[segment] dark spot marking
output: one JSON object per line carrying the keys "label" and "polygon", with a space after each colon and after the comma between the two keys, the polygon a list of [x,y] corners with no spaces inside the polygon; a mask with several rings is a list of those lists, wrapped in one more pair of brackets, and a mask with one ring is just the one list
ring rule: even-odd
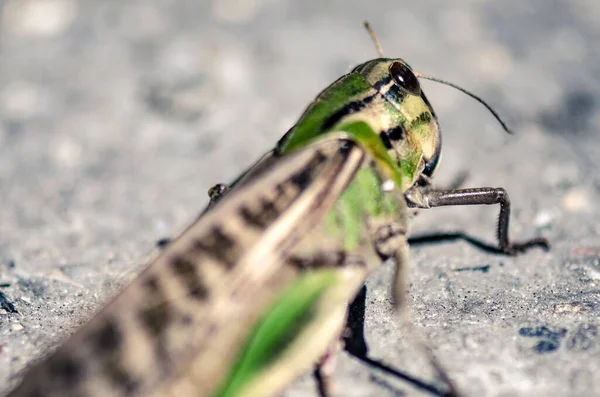
{"label": "dark spot marking", "polygon": [[280,214],[280,213],[277,209],[273,200],[263,199],[261,202],[261,211],[267,219],[271,219],[273,220],[277,218]]}
{"label": "dark spot marking", "polygon": [[405,137],[405,132],[403,127],[400,123],[399,125],[393,127],[381,133],[386,135],[390,141],[400,141],[404,139]]}
{"label": "dark spot marking", "polygon": [[145,278],[143,285],[147,289],[146,300],[146,307],[138,312],[138,317],[142,323],[149,331],[152,336],[158,336],[162,335],[171,318],[169,310],[171,309],[170,305],[160,288],[159,280],[156,276],[152,275]]}
{"label": "dark spot marking", "polygon": [[[160,284],[160,280],[154,276],[149,276],[145,282],[147,290],[144,305],[137,313],[137,317],[140,327],[145,330],[150,338],[149,345],[153,347],[155,354],[155,358],[156,364],[160,366],[163,371],[167,371],[171,363],[169,353],[169,345],[166,337],[169,326],[177,319],[181,318],[181,314],[177,312],[176,308],[172,306],[170,299],[164,293]],[[115,366],[113,376],[121,378],[125,381],[132,380],[124,370],[127,368],[120,368]],[[137,387],[135,382],[131,381],[132,387]]]}
{"label": "dark spot marking", "polygon": [[254,210],[248,207],[244,206],[239,209],[239,214],[246,224],[260,229],[264,229],[274,221],[277,217],[279,215],[278,212],[270,211],[265,211],[264,203],[261,203],[261,208],[258,210]]}
{"label": "dark spot marking", "polygon": [[292,183],[297,186],[300,190],[304,190],[309,184],[312,179],[312,176],[313,170],[307,167],[304,171],[294,174],[291,180]]}
{"label": "dark spot marking", "polygon": [[98,353],[103,353],[119,350],[122,344],[122,335],[117,322],[111,318],[107,318],[99,329],[91,336],[93,345],[94,345]]}
{"label": "dark spot marking", "polygon": [[226,266],[227,269],[231,269],[239,259],[239,248],[235,241],[231,237],[226,234],[220,226],[213,226],[210,231],[203,238],[199,239],[194,242],[194,250],[202,251],[213,257]]}
{"label": "dark spot marking", "polygon": [[333,113],[332,115],[325,119],[322,125],[322,130],[326,131],[333,127],[343,118],[349,115],[359,111],[365,107],[377,97],[381,93],[377,92],[373,94],[362,99],[350,102],[338,110]]}
{"label": "dark spot marking", "polygon": [[147,307],[143,309],[139,312],[139,317],[143,324],[154,337],[158,337],[162,335],[166,329],[171,317],[169,310],[170,305],[166,300],[164,296],[160,295],[150,300]]}
{"label": "dark spot marking", "polygon": [[171,265],[175,273],[187,287],[189,295],[198,300],[203,300],[207,298],[208,294],[208,290],[202,281],[194,263],[182,257],[179,256],[172,259]]}
{"label": "dark spot marking", "polygon": [[388,136],[388,135],[387,131],[384,131],[380,133],[379,136],[384,145],[387,150],[392,149],[392,144]]}
{"label": "dark spot marking", "polygon": [[243,219],[244,223],[257,228],[264,229],[268,223],[263,220],[261,216],[261,212],[254,212],[249,208],[243,205],[239,210],[239,216]]}
{"label": "dark spot marking", "polygon": [[70,357],[58,355],[51,360],[50,370],[52,378],[56,377],[62,379],[68,385],[72,385],[80,381],[83,375],[85,362],[77,361]]}
{"label": "dark spot marking", "polygon": [[290,178],[290,182],[297,186],[301,191],[307,188],[309,184],[313,179],[315,173],[318,166],[322,164],[326,160],[326,156],[318,150],[314,156],[306,165],[303,170],[295,174]]}
{"label": "dark spot marking", "polygon": [[132,379],[123,366],[122,360],[123,352],[122,348],[123,344],[123,336],[118,323],[115,319],[110,317],[105,319],[104,323],[94,332],[90,335],[90,343],[93,347],[105,373],[111,381],[115,387],[118,387],[124,390],[126,394],[130,394],[138,387],[138,383]]}
{"label": "dark spot marking", "polygon": [[429,111],[423,111],[418,117],[411,121],[410,128],[414,128],[420,126],[424,124],[428,124],[432,120],[432,116]]}

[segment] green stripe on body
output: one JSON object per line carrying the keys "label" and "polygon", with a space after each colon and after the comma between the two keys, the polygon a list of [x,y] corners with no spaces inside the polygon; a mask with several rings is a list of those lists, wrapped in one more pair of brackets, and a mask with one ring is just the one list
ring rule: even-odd
{"label": "green stripe on body", "polygon": [[277,153],[287,153],[308,144],[308,143],[326,132],[323,128],[325,121],[333,114],[341,110],[351,102],[356,102],[369,95],[369,92],[376,92],[361,75],[355,73],[351,73],[339,79],[319,95],[315,100],[306,110],[298,122],[280,141],[277,146]]}
{"label": "green stripe on body", "polygon": [[241,353],[239,359],[221,387],[214,393],[212,397],[234,397],[284,351],[286,347],[311,319],[311,310],[328,287],[332,286],[337,278],[334,272],[329,270],[320,270],[307,273],[301,276],[282,292],[277,300],[266,313],[265,317],[257,324],[249,339],[247,344]]}

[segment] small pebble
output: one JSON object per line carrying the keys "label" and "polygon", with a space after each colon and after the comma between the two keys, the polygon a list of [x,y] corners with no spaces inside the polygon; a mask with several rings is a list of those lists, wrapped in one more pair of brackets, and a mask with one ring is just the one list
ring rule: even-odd
{"label": "small pebble", "polygon": [[574,303],[566,303],[556,304],[554,307],[554,312],[557,313],[578,313],[588,311],[588,308],[584,304],[576,302],[572,302]]}
{"label": "small pebble", "polygon": [[30,37],[50,37],[58,35],[67,30],[71,25],[75,17],[76,11],[76,2],[73,0],[9,0],[4,6],[4,11],[2,15],[2,22],[0,26],[9,33],[17,36]]}
{"label": "small pebble", "polygon": [[24,327],[19,323],[13,323],[11,327],[13,331],[18,331],[23,329]]}
{"label": "small pebble", "polygon": [[582,212],[590,208],[591,202],[588,191],[581,187],[576,187],[569,190],[563,197],[562,202],[562,206],[566,211],[571,212]]}

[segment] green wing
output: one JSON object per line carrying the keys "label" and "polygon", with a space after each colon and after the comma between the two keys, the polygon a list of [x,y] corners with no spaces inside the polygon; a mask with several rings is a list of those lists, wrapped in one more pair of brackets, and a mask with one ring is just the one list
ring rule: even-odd
{"label": "green wing", "polygon": [[363,153],[359,149],[341,152],[338,145],[328,142],[280,159],[260,178],[233,191],[204,216],[188,228],[151,262],[146,270],[118,296],[47,358],[30,368],[21,384],[11,393],[10,397],[39,395],[50,396],[126,396],[145,395],[154,390],[157,395],[165,395],[177,390],[179,396],[211,395],[224,380],[239,358],[240,352],[248,342],[253,328],[285,290],[304,272],[295,265],[286,260],[290,251],[335,202],[363,161]]}

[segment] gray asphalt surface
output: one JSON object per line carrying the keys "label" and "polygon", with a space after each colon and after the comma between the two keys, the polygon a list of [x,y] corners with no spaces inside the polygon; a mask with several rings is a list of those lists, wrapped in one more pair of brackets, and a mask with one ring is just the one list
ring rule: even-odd
{"label": "gray asphalt surface", "polygon": [[[465,396],[592,396],[600,389],[600,309],[599,161],[600,5],[597,1],[368,1],[349,0],[306,2],[264,0],[162,1],[6,0],[1,3],[0,58],[0,395],[18,380],[20,370],[78,327],[140,269],[158,239],[174,235],[194,218],[207,201],[206,191],[213,183],[230,181],[276,142],[320,90],[355,65],[377,55],[361,25],[366,18],[375,26],[387,55],[404,57],[416,70],[458,83],[486,98],[507,120],[517,134],[508,137],[482,106],[453,89],[427,81],[422,84],[439,116],[444,135],[444,155],[437,181],[442,186],[464,171],[470,172],[465,186],[503,186],[513,202],[511,237],[548,236],[553,246],[549,253],[537,249],[515,259],[494,255],[463,241],[415,245],[412,250],[410,304],[414,323]],[[368,281],[366,331],[371,356],[428,383],[432,372],[422,354],[392,316],[388,290],[391,267],[386,264]],[[412,385],[340,352],[336,374],[337,390],[344,396],[427,395]],[[413,235],[459,231],[492,244],[498,208],[442,208],[421,212],[412,224]],[[292,385],[285,396],[316,396],[310,376]]]}

